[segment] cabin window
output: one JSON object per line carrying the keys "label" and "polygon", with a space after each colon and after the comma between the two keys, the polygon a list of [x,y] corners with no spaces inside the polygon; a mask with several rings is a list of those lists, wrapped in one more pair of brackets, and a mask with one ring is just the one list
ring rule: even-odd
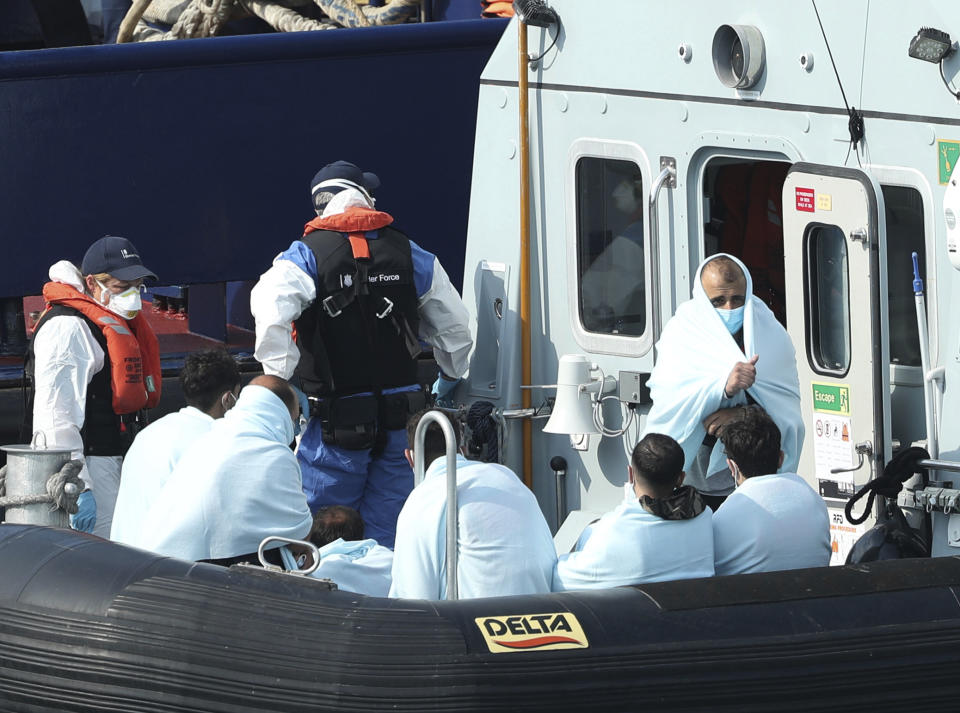
{"label": "cabin window", "polygon": [[594,157],[581,157],[576,166],[577,226],[577,267],[580,323],[587,332],[628,336],[641,336],[646,330],[645,236],[643,228],[644,196],[640,168],[633,161]]}
{"label": "cabin window", "polygon": [[823,374],[842,375],[848,371],[850,364],[850,323],[848,266],[846,240],[843,231],[837,226],[816,225],[811,227],[807,237],[807,291],[809,303],[810,327],[809,340],[810,360],[815,370]]}
{"label": "cabin window", "polygon": [[925,230],[922,199],[918,190],[909,187],[884,185],[882,191],[885,206],[888,286],[889,346],[891,363],[906,366],[921,366],[918,331],[912,283],[913,279],[911,252],[917,252],[922,278],[926,281],[924,272],[925,260]]}

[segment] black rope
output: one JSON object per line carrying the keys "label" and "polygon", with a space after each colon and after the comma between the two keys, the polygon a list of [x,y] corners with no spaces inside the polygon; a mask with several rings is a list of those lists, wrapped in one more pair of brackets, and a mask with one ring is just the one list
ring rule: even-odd
{"label": "black rope", "polygon": [[815,0],[811,0],[837,81],[848,116],[848,131],[850,136],[847,154],[844,161],[845,164],[852,148],[857,157],[858,165],[862,167],[857,146],[864,138],[864,123],[862,114],[855,107],[851,107],[848,102],[845,93],[833,56],[832,51],[823,26]]}
{"label": "black rope", "polygon": [[[872,511],[875,496],[879,495],[888,498],[895,498],[903,488],[903,483],[918,473],[922,475],[926,485],[926,471],[916,466],[919,460],[929,458],[929,454],[925,449],[917,447],[910,447],[897,454],[884,468],[883,474],[869,482],[856,493],[846,504],[845,513],[847,520],[854,525],[860,524],[866,520]],[[865,496],[868,496],[867,504],[861,516],[857,517],[853,516],[853,506]]]}
{"label": "black rope", "polygon": [[499,437],[497,420],[493,417],[494,407],[490,401],[477,401],[472,404],[467,412],[466,423],[472,435],[468,444],[468,452],[473,457],[479,456],[486,446],[486,462],[499,462]]}

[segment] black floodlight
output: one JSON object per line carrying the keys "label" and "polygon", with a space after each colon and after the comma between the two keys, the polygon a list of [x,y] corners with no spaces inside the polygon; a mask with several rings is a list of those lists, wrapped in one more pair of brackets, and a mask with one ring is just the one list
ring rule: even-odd
{"label": "black floodlight", "polygon": [[953,51],[953,45],[949,34],[934,28],[922,27],[910,42],[908,53],[910,57],[933,63],[939,63]]}
{"label": "black floodlight", "polygon": [[765,64],[765,48],[762,35],[756,27],[741,25],[723,25],[717,29],[714,37],[712,51],[715,71],[721,82],[728,87],[738,89],[748,89],[758,82],[764,70]]}
{"label": "black floodlight", "polygon": [[555,10],[546,5],[542,0],[513,0],[513,6],[516,14],[521,22],[529,26],[548,28],[558,23],[559,18]]}

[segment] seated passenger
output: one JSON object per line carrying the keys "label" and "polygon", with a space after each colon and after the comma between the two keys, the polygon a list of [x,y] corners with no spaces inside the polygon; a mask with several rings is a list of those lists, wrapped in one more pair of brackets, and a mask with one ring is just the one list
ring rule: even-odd
{"label": "seated passenger", "polygon": [[304,539],[312,528],[312,518],[302,489],[299,465],[289,445],[294,440],[294,422],[299,416],[298,399],[287,382],[278,376],[257,376],[241,392],[236,405],[184,453],[144,520],[140,545],[157,553],[194,561],[203,560],[229,564],[239,561],[258,561],[256,553],[262,539],[270,535]]}
{"label": "seated passenger", "polygon": [[628,468],[629,481],[632,485],[632,495],[593,525],[589,537],[578,542],[578,550],[560,557],[553,578],[553,591],[602,588],[633,584],[710,576],[714,575],[712,513],[692,486],[682,486],[684,454],[678,443],[668,436],[652,433],[644,437],[635,447]]}
{"label": "seated passenger", "polygon": [[778,427],[761,407],[745,407],[743,417],[726,425],[719,434],[726,453],[726,462],[738,486],[713,517],[716,574],[720,575],[824,566],[829,564],[831,550],[828,514],[824,500],[796,473],[776,473],[784,459]]}
{"label": "seated passenger", "polygon": [[309,540],[320,549],[320,565],[310,576],[334,581],[341,590],[374,596],[387,597],[390,588],[393,552],[372,539],[364,539],[364,523],[358,511],[345,506],[333,505],[319,508],[314,518]]}
{"label": "seated passenger", "polygon": [[[550,531],[533,494],[508,467],[497,464],[470,461],[457,454],[459,556],[457,569],[459,598],[469,598],[549,592],[556,555]],[[446,599],[445,548],[446,516],[446,452],[443,432],[438,424],[430,423],[424,438],[424,463],[428,465],[424,479],[409,496],[398,518],[390,597],[436,599]],[[407,429],[408,441],[412,447],[417,425],[427,410],[411,416]],[[458,447],[461,439],[458,423],[453,422]],[[409,448],[405,452],[408,462],[413,463],[413,452]]]}
{"label": "seated passenger", "polygon": [[187,355],[179,377],[187,406],[152,423],[136,436],[124,459],[110,539],[139,547],[140,526],[147,511],[182,455],[193,442],[208,432],[215,420],[221,418],[236,403],[241,381],[239,370],[233,357],[223,349],[205,349]]}

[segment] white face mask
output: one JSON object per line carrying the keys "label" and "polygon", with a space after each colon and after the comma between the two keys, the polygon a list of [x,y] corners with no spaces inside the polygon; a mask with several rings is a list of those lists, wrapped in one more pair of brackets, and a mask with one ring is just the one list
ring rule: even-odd
{"label": "white face mask", "polygon": [[136,286],[132,286],[118,294],[113,293],[104,285],[98,279],[97,284],[101,287],[100,303],[107,309],[126,320],[133,319],[142,308],[142,304],[140,292],[140,288]]}
{"label": "white face mask", "polygon": [[629,501],[633,501],[638,500],[636,493],[634,489],[634,484],[628,481],[623,485],[624,496],[624,500]]}

